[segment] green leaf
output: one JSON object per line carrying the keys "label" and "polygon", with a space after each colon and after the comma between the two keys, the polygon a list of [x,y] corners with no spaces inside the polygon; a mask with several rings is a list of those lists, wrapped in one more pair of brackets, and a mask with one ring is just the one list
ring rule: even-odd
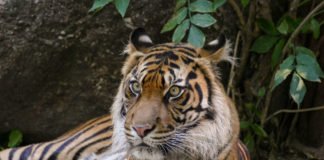
{"label": "green leaf", "polygon": [[320,24],[317,20],[313,18],[312,20],[311,18],[310,25],[310,30],[311,30],[313,34],[313,38],[316,39],[318,39],[320,34]]}
{"label": "green leaf", "polygon": [[320,78],[319,77],[319,76],[316,71],[313,67],[315,66],[311,65],[297,65],[296,68],[297,73],[303,78],[310,81],[317,82],[321,82]]}
{"label": "green leaf", "polygon": [[186,4],[187,0],[176,0],[176,6],[175,10],[177,10],[182,7]]}
{"label": "green leaf", "polygon": [[190,4],[190,11],[195,12],[205,13],[214,12],[213,5],[213,3],[207,0],[198,0]]}
{"label": "green leaf", "polygon": [[301,33],[305,33],[303,34],[307,33],[310,33],[311,31],[310,27],[311,27],[310,21],[308,21],[305,23],[304,24],[301,29]]}
{"label": "green leaf", "polygon": [[262,19],[258,19],[257,22],[258,25],[261,30],[270,35],[278,35],[278,32],[275,27],[272,21],[269,21],[265,19],[261,18]]}
{"label": "green leaf", "polygon": [[280,39],[276,44],[273,51],[272,55],[272,59],[271,63],[273,68],[278,64],[282,53],[282,50],[286,42],[285,39]]}
{"label": "green leaf", "polygon": [[306,87],[301,77],[296,73],[294,73],[290,84],[290,94],[293,99],[297,104],[299,107],[300,105],[300,104],[303,100],[304,96],[306,92]]}
{"label": "green leaf", "polygon": [[226,0],[214,0],[213,7],[214,10],[218,9],[220,7],[225,4]]}
{"label": "green leaf", "polygon": [[263,97],[265,95],[266,91],[265,87],[261,87],[258,91],[258,97]]}
{"label": "green leaf", "polygon": [[23,136],[21,132],[18,130],[13,130],[10,132],[8,146],[10,148],[17,147],[22,141]]}
{"label": "green leaf", "polygon": [[[297,56],[297,62],[299,62],[303,64],[313,63],[315,60],[316,62],[315,55],[312,50],[309,49],[305,47],[300,46],[296,46],[298,47],[295,47],[296,53],[299,54],[301,55],[299,56],[309,56],[307,57],[300,57],[300,58],[299,60]],[[303,60],[303,58],[307,58],[307,60]]]}
{"label": "green leaf", "polygon": [[188,10],[186,7],[181,8],[178,12],[177,10],[176,14],[163,26],[161,33],[164,33],[173,29],[178,25],[176,24],[179,24],[186,18]]}
{"label": "green leaf", "polygon": [[203,32],[198,28],[193,25],[191,25],[189,32],[188,38],[188,42],[194,46],[195,47],[199,48],[203,47],[203,46],[205,42],[205,36]]}
{"label": "green leaf", "polygon": [[275,73],[274,84],[272,88],[273,89],[283,82],[291,73],[294,68],[293,64],[294,62],[295,57],[291,55],[287,57],[280,66],[279,70]]}
{"label": "green leaf", "polygon": [[285,18],[285,19],[289,27],[288,32],[289,33],[291,33],[296,30],[296,29],[299,25],[302,20],[298,18],[294,19],[288,16],[286,17]]}
{"label": "green leaf", "polygon": [[259,136],[260,137],[265,138],[263,137],[267,137],[267,134],[262,127],[256,124],[252,124],[251,126],[255,134]]}
{"label": "green leaf", "polygon": [[319,77],[324,78],[324,74],[317,61],[314,53],[310,49],[303,47],[299,46],[295,48],[295,50],[297,54],[296,58],[297,62],[298,65],[302,65],[311,66],[311,68],[313,68]]}
{"label": "green leaf", "polygon": [[191,22],[196,25],[204,28],[209,26],[215,23],[216,23],[216,21],[211,15],[207,14],[195,14],[193,17],[192,15]]}
{"label": "green leaf", "polygon": [[109,3],[113,1],[114,0],[95,0],[92,6],[89,10],[89,12],[91,12],[96,11],[101,9],[105,6],[109,4]]}
{"label": "green leaf", "polygon": [[241,3],[244,9],[248,4],[249,4],[250,0],[241,0]]}
{"label": "green leaf", "polygon": [[250,102],[251,103],[244,103],[244,105],[248,110],[253,111],[254,107],[255,109],[255,104]]}
{"label": "green leaf", "polygon": [[277,41],[280,38],[269,35],[264,35],[259,37],[258,37],[253,44],[251,48],[251,51],[258,53],[265,53],[269,51]]}
{"label": "green leaf", "polygon": [[278,31],[282,34],[286,35],[288,32],[289,27],[287,22],[286,19],[284,19],[277,28]]}
{"label": "green leaf", "polygon": [[179,25],[178,26],[175,30],[172,37],[172,41],[176,43],[182,42],[181,41],[185,35],[187,30],[189,29],[189,25],[190,25],[189,19],[187,19],[184,21]]}
{"label": "green leaf", "polygon": [[131,0],[114,0],[114,2],[115,6],[122,17],[124,17],[129,4],[129,1]]}
{"label": "green leaf", "polygon": [[249,151],[253,151],[255,148],[254,149],[255,143],[253,136],[252,136],[251,132],[247,132],[249,133],[245,136],[243,142],[244,140],[244,145],[245,143]]}
{"label": "green leaf", "polygon": [[242,129],[246,129],[250,127],[251,123],[247,121],[241,121],[240,124],[240,128]]}

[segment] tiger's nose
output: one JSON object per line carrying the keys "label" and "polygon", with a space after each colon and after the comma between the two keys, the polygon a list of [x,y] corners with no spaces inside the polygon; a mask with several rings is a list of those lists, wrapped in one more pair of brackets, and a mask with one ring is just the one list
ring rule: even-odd
{"label": "tiger's nose", "polygon": [[156,125],[151,125],[147,124],[145,125],[135,125],[132,127],[136,132],[139,137],[143,138],[152,131],[154,130],[155,126]]}

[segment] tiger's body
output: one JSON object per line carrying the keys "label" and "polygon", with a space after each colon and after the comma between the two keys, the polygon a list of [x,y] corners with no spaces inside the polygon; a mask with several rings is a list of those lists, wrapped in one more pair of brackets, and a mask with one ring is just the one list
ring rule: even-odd
{"label": "tiger's body", "polygon": [[60,137],[52,141],[42,143],[34,144],[28,146],[10,149],[5,150],[0,153],[0,159],[3,160],[79,160],[91,160],[101,154],[109,148],[110,148],[112,143],[111,140],[113,127],[111,115],[106,115],[101,117],[93,119]]}
{"label": "tiger's body", "polygon": [[122,70],[123,78],[111,110],[112,116],[107,115],[91,121],[53,141],[28,146],[20,148],[6,150],[0,153],[0,159],[5,160],[94,160],[120,160],[124,159],[135,160],[185,160],[189,159],[210,160],[214,159],[221,160],[248,160],[249,156],[243,146],[238,140],[239,130],[239,121],[235,106],[225,93],[212,64],[224,60],[232,60],[228,55],[229,48],[224,37],[210,43],[203,48],[195,48],[187,44],[176,44],[170,43],[154,45],[143,29],[137,29],[131,35],[130,42],[125,51],[128,55]]}

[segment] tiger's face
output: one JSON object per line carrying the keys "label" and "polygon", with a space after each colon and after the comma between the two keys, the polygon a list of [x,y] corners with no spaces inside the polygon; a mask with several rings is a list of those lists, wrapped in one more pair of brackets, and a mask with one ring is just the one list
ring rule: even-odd
{"label": "tiger's face", "polygon": [[[205,127],[209,124],[218,123],[216,117],[218,112],[215,106],[217,95],[221,99],[220,93],[223,88],[219,85],[211,66],[211,58],[218,62],[218,58],[225,56],[220,54],[224,51],[225,40],[224,38],[214,42],[204,49],[197,49],[187,44],[174,44],[170,43],[157,45],[153,45],[151,40],[145,33],[143,29],[136,29],[131,36],[131,42],[127,50],[129,56],[125,63],[123,70],[124,79],[121,88],[123,91],[122,105],[120,109],[120,115],[124,120],[124,132],[130,147],[129,155],[135,159],[167,159],[180,157],[184,157],[193,159],[198,158],[197,154],[190,153],[191,147],[199,147],[187,145],[193,145],[192,141],[199,143],[209,143],[209,134],[214,134],[217,130],[204,134],[202,126]],[[219,127],[224,129],[225,134],[231,134],[231,128],[229,123],[228,128],[221,126]],[[212,55],[207,51],[212,48],[218,55]],[[227,121],[221,125],[227,125]]]}

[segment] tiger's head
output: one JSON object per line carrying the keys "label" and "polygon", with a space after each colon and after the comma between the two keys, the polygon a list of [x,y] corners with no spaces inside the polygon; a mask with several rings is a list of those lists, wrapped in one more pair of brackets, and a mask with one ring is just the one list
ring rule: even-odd
{"label": "tiger's head", "polygon": [[238,119],[235,107],[226,95],[215,70],[213,64],[225,60],[232,60],[228,55],[229,50],[228,43],[223,35],[216,40],[211,42],[203,48],[196,48],[188,44],[181,44],[167,43],[154,45],[150,37],[145,33],[144,29],[138,28],[130,35],[130,42],[125,51],[129,55],[122,69],[123,79],[119,89],[115,104],[112,109],[115,123],[115,129],[121,137],[125,137],[125,141],[128,145],[129,149],[129,156],[135,159],[209,159],[216,158],[221,159],[228,156],[234,143],[236,143],[239,131],[238,126]]}

